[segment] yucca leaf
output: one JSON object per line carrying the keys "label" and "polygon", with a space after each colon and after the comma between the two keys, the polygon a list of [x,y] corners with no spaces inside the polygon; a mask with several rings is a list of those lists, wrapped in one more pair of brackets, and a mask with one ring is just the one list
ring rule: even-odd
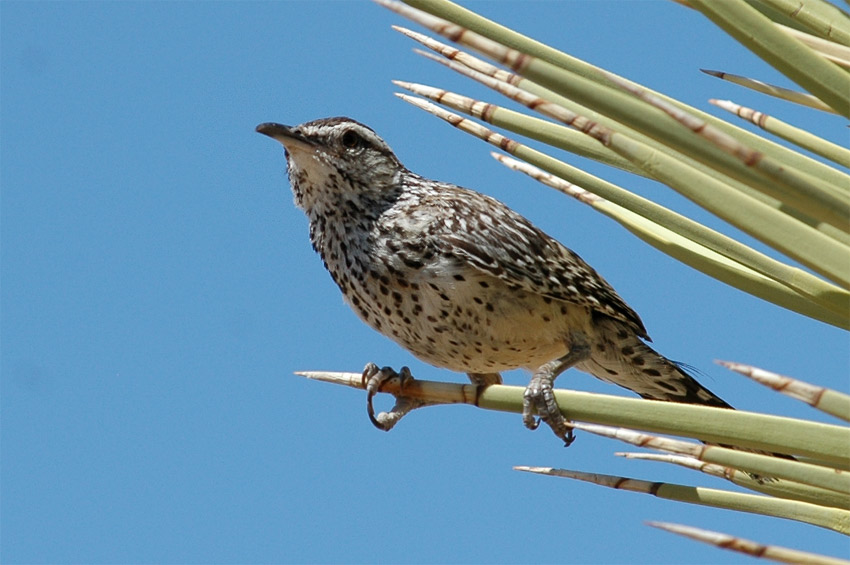
{"label": "yucca leaf", "polygon": [[741,470],[761,476],[776,479],[784,479],[846,495],[850,493],[850,474],[840,472],[831,468],[805,463],[797,460],[780,458],[765,454],[731,449],[713,445],[704,445],[637,432],[628,429],[592,424],[575,423],[575,428],[606,437],[617,439],[638,446],[666,451],[689,456],[702,461]]}
{"label": "yucca leaf", "polygon": [[744,364],[724,361],[716,361],[721,365],[729,369],[752,379],[781,393],[805,402],[814,408],[841,419],[850,422],[850,395],[834,390],[819,386]]}
{"label": "yucca leaf", "polygon": [[809,552],[805,552],[775,545],[766,545],[732,535],[676,524],[663,522],[647,522],[648,525],[673,533],[722,548],[740,552],[754,557],[786,563],[805,565],[850,565],[850,561],[826,556]]}
{"label": "yucca leaf", "polygon": [[792,19],[818,35],[844,45],[850,45],[850,21],[845,13],[830,3],[820,0],[807,0],[803,2],[796,0],[757,0],[761,3]]}
{"label": "yucca leaf", "polygon": [[737,469],[716,464],[704,462],[687,456],[664,453],[624,453],[620,452],[614,454],[631,459],[654,461],[669,463],[728,480],[737,485],[755,491],[774,496],[826,506],[844,509],[848,508],[848,497],[831,490],[823,489],[789,481],[770,481],[758,480]]}
{"label": "yucca leaf", "polygon": [[700,11],[742,44],[786,76],[828,105],[842,116],[850,117],[850,75],[813,51],[801,42],[773,26],[770,20],[743,2],[714,2],[710,0],[689,0],[690,5]]}
{"label": "yucca leaf", "polygon": [[[477,50],[479,39],[486,39],[498,45],[503,45],[552,64],[580,76],[601,82],[605,82],[601,69],[483,17],[448,0],[404,0],[405,4],[417,8],[413,10],[390,0],[374,0],[378,3],[424,25],[433,31]],[[843,180],[834,176],[834,172],[817,161],[743,129],[655,91],[649,91],[734,135],[744,142],[758,150],[769,154],[817,178],[822,178],[839,185]]]}
{"label": "yucca leaf", "polygon": [[792,500],[699,487],[660,482],[653,482],[617,476],[543,467],[516,466],[515,470],[558,477],[575,479],[613,488],[648,494],[665,499],[770,516],[794,520],[834,530],[846,535],[850,534],[850,513],[846,510],[821,506]]}
{"label": "yucca leaf", "polygon": [[722,100],[710,99],[709,102],[714,105],[730,112],[754,124],[768,132],[837,163],[845,167],[850,167],[850,150],[830,142],[803,129],[793,126],[774,117],[750,108],[744,107],[728,100]]}

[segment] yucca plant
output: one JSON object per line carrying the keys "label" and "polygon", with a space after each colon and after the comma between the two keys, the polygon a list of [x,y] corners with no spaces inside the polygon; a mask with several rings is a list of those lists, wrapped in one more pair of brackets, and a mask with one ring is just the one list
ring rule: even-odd
{"label": "yucca plant", "polygon": [[[711,101],[790,142],[789,146],[779,144],[533,40],[445,0],[377,1],[434,33],[459,43],[464,51],[412,30],[396,28],[429,50],[420,52],[543,116],[537,117],[431,86],[397,81],[399,87],[417,96],[398,94],[402,99],[501,149],[495,159],[602,212],[654,247],[716,279],[791,311],[845,329],[850,327],[850,176],[836,167],[850,165],[850,151],[797,128],[726,101]],[[727,479],[761,495],[650,482],[550,468],[522,467],[518,470],[579,479],[683,501],[798,520],[850,535],[850,446],[850,427],[783,417],[559,390],[556,397],[577,428],[668,452],[673,455],[626,454],[630,457],[652,458],[695,468]],[[850,17],[825,1],[807,1],[803,7],[780,0],[725,2],[690,0],[686,4],[702,13],[809,93],[805,95],[714,70],[712,74],[764,92],[850,118]],[[483,123],[661,182],[804,268],[776,260],[735,239],[495,131]],[[476,397],[473,385],[411,381],[391,383],[382,392],[439,403],[473,403],[482,408],[521,412],[522,388],[492,385]],[[725,363],[728,368],[788,394],[842,420],[850,422],[850,396],[741,364]],[[783,562],[834,563],[845,561],[670,524],[653,524],[672,532]],[[305,376],[361,388],[361,374],[305,372]],[[697,438],[712,446],[657,437],[632,430]],[[817,161],[794,149],[795,144],[824,157]],[[766,453],[790,454],[796,459],[776,458]],[[714,445],[738,446],[754,453]]]}

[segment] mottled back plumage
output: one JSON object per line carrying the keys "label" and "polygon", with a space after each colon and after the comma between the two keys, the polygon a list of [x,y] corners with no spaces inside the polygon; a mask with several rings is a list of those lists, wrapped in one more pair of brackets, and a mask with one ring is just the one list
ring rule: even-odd
{"label": "mottled back plumage", "polygon": [[526,424],[530,426],[531,413],[537,413],[563,437],[564,431],[552,406],[551,384],[560,372],[571,365],[648,398],[729,407],[685,372],[643,342],[650,339],[639,317],[598,273],[573,252],[497,200],[465,188],[424,178],[406,169],[383,140],[369,128],[347,118],[329,118],[291,127],[263,123],[257,130],[279,140],[286,147],[288,171],[296,202],[310,218],[310,240],[348,303],[365,322],[430,364],[469,374],[474,381],[484,384],[499,382],[498,372],[524,366],[535,373],[527,391]]}

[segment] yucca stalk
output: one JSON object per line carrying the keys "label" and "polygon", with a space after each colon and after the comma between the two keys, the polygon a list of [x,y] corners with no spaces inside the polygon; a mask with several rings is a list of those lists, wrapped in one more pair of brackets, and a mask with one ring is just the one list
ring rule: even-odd
{"label": "yucca stalk", "polygon": [[[399,97],[515,157],[493,154],[502,163],[559,190],[609,216],[649,244],[712,277],[791,311],[850,330],[850,177],[834,165],[847,166],[850,152],[805,131],[778,122],[768,125],[789,142],[810,149],[827,160],[819,161],[547,46],[445,0],[376,0],[380,4],[485,58],[403,28],[395,28],[437,54],[421,53],[544,116],[536,117],[427,85],[397,81],[397,85],[419,97],[399,93]],[[557,401],[579,429],[674,453],[666,456],[635,456],[675,463],[727,478],[735,484],[763,494],[755,495],[540,467],[517,467],[521,470],[591,481],[678,500],[801,521],[850,535],[850,427],[771,415],[558,390]],[[850,118],[850,75],[840,66],[850,61],[850,19],[832,5],[813,0],[798,10],[783,0],[754,0],[750,3],[688,0],[689,4],[810,93],[771,92]],[[661,182],[810,270],[775,260],[734,239],[487,127],[482,122]],[[522,388],[496,385],[480,390],[472,385],[395,380],[381,391],[427,404],[464,403],[486,409],[521,412]],[[850,396],[737,363],[724,363],[729,368],[801,400],[844,421],[850,421]],[[769,548],[762,557],[836,564],[839,560],[783,548]],[[306,372],[301,375],[362,389],[361,374]],[[716,542],[723,536],[667,524],[667,530]],[[632,430],[688,437],[738,450],[665,439]],[[739,540],[741,551],[753,550],[755,542]],[[791,454],[795,459],[776,458],[771,453]]]}

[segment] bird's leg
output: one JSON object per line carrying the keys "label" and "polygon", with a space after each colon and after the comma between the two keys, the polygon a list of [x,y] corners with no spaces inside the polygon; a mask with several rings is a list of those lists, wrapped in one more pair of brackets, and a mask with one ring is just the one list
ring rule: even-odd
{"label": "bird's leg", "polygon": [[363,386],[367,391],[367,413],[374,426],[384,431],[388,431],[394,427],[402,417],[412,410],[432,403],[403,396],[401,393],[395,397],[395,404],[389,412],[380,412],[376,416],[373,405],[373,398],[385,383],[396,378],[400,380],[400,389],[403,389],[405,383],[414,380],[408,367],[403,367],[399,373],[389,367],[379,368],[373,363],[368,363],[363,370],[362,379]]}
{"label": "bird's leg", "polygon": [[535,414],[552,429],[555,434],[565,442],[565,446],[569,446],[574,440],[571,426],[561,412],[554,395],[553,390],[554,381],[564,371],[589,357],[591,348],[582,340],[573,340],[568,353],[560,358],[549,362],[540,367],[535,371],[529,384],[525,390],[523,400],[523,421],[526,427],[533,430],[537,428],[540,422],[535,419]]}

